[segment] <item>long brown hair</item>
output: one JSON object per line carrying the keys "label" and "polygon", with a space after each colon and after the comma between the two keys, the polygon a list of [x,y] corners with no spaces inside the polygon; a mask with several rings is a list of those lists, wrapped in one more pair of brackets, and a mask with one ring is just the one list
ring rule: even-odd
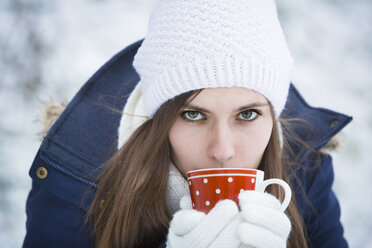
{"label": "long brown hair", "polygon": [[[163,104],[152,119],[147,120],[134,132],[126,143],[102,166],[98,185],[95,197],[86,215],[86,221],[92,224],[92,230],[96,247],[158,247],[166,238],[171,217],[168,209],[166,195],[171,149],[168,139],[168,133],[183,107],[195,97],[201,90],[185,93],[170,100]],[[287,142],[283,142],[285,148],[281,149],[278,127],[274,119],[274,124],[272,134],[263,156],[259,169],[264,170],[266,178],[281,178],[291,185],[287,166],[294,166],[289,163],[289,156],[285,156]],[[297,207],[295,197],[293,197],[286,213],[292,222],[292,230],[288,242],[288,247],[307,247],[302,220]],[[283,200],[283,193],[280,187],[272,186],[267,190],[280,199]],[[271,107],[272,117],[273,112]]]}

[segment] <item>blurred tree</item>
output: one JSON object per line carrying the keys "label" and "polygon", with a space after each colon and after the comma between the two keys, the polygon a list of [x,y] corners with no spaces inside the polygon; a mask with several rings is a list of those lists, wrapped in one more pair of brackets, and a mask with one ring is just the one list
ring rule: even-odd
{"label": "blurred tree", "polygon": [[2,79],[0,83],[0,90],[4,91],[15,90],[21,94],[25,100],[29,100],[32,94],[36,92],[43,84],[42,77],[42,61],[48,50],[48,46],[43,39],[41,30],[42,14],[50,5],[50,1],[40,0],[4,0],[0,6],[1,17],[3,25],[1,29],[0,44],[1,55],[0,56],[0,70]]}

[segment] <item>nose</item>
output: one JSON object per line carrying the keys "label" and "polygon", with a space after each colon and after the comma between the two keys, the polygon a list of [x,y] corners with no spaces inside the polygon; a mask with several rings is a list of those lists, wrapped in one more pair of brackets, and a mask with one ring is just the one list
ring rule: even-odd
{"label": "nose", "polygon": [[234,139],[233,134],[231,128],[225,125],[216,125],[213,129],[210,140],[208,148],[208,155],[210,159],[221,164],[224,166],[234,157],[235,153],[235,151],[233,139]]}

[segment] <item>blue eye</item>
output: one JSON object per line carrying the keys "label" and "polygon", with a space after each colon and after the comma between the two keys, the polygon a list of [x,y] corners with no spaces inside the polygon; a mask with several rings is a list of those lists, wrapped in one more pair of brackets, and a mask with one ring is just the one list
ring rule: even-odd
{"label": "blue eye", "polygon": [[257,112],[259,111],[253,110],[248,110],[244,111],[239,114],[239,118],[243,119],[244,120],[250,121],[255,119],[259,113]]}
{"label": "blue eye", "polygon": [[203,119],[203,116],[200,112],[196,111],[184,111],[182,115],[182,116],[188,120],[193,121],[197,121]]}

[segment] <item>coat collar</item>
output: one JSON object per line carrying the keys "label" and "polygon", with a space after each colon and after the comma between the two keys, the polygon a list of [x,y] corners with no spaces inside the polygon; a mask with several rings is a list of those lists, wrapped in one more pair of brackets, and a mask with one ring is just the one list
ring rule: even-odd
{"label": "coat collar", "polygon": [[[319,150],[323,147],[342,129],[352,120],[352,117],[324,108],[316,108],[309,105],[300,94],[293,84],[291,82],[287,101],[283,112],[280,117],[285,120],[288,120],[289,126],[292,130],[288,133],[291,133],[298,137],[301,141],[306,143],[312,150]],[[292,148],[298,149],[300,144],[292,139],[293,140],[289,142]]]}
{"label": "coat collar", "polygon": [[[76,174],[94,180],[97,172],[96,168],[107,160],[117,148],[118,128],[121,117],[120,112],[123,108],[131,92],[139,81],[139,77],[132,65],[133,58],[141,44],[141,39],[126,48],[113,57],[92,76],[79,91],[53,126],[44,140],[40,152],[47,154],[49,158],[63,165],[68,165],[70,170]],[[351,117],[327,109],[311,107],[307,104],[293,84],[291,84],[287,103],[281,117],[285,119],[300,118],[310,127],[305,129],[303,124],[291,125],[294,132],[312,148],[316,150],[322,147],[338,132],[351,121]]]}

